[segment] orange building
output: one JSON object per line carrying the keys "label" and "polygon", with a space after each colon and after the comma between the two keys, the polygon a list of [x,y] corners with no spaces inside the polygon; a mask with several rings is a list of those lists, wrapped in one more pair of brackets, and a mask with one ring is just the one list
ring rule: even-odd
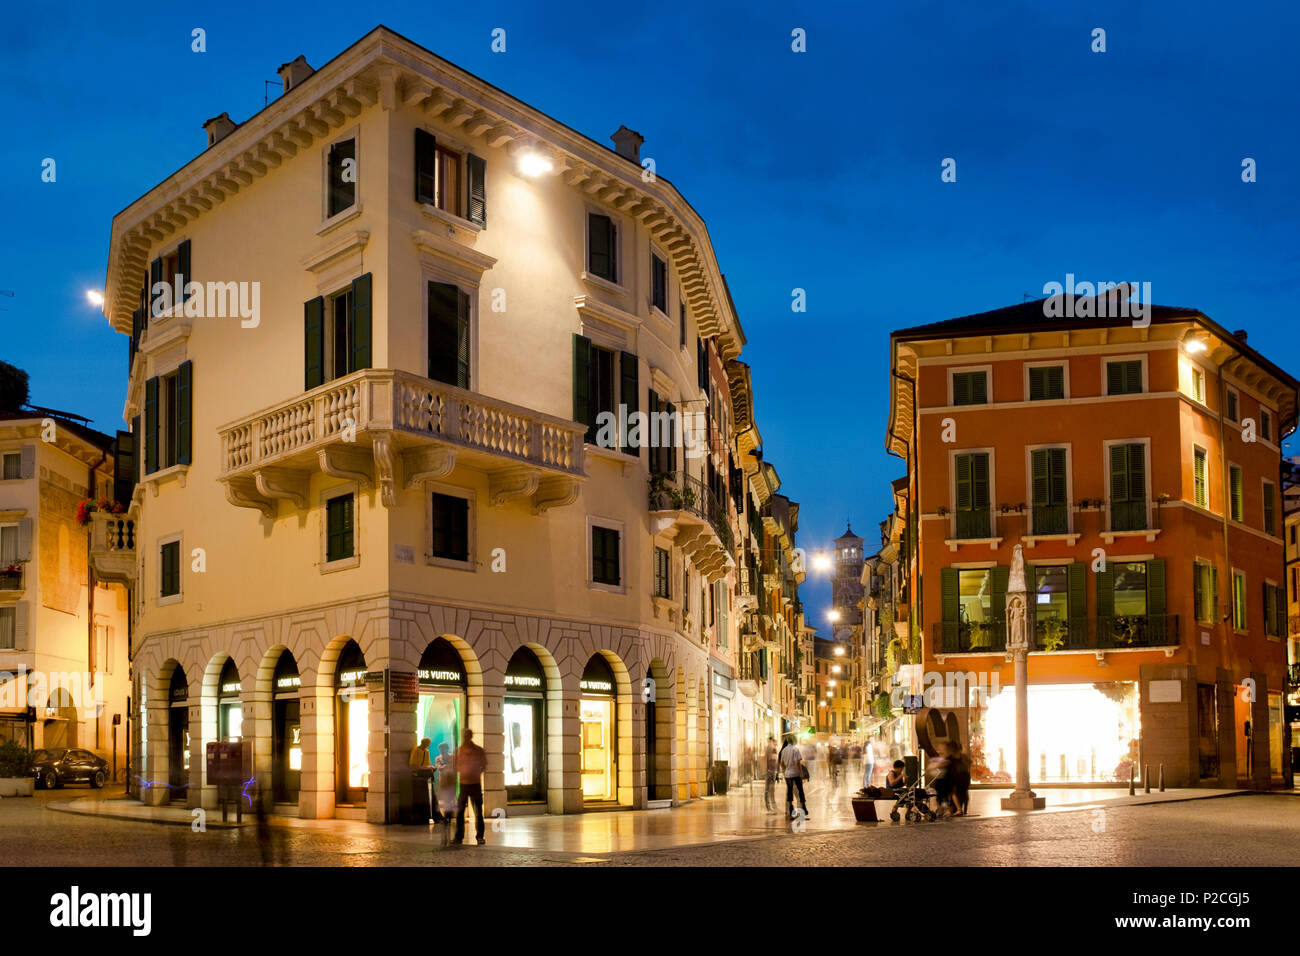
{"label": "orange building", "polygon": [[1046,318],[1043,300],[895,332],[891,337],[893,379],[887,448],[907,462],[906,525],[919,530],[910,564],[910,641],[913,691],[957,712],[969,740],[976,780],[1011,781],[1015,773],[1013,668],[1005,651],[1005,600],[1014,545],[1023,544],[1030,606],[1029,704],[1031,777],[1035,783],[1127,781],[1131,767],[1149,767],[1153,786],[1162,767],[1168,786],[1278,786],[1290,773],[1283,713],[1286,620],[1280,444],[1296,426],[1298,381],[1247,345],[1245,332],[1230,333],[1195,309],[1152,306],[1148,318]]}

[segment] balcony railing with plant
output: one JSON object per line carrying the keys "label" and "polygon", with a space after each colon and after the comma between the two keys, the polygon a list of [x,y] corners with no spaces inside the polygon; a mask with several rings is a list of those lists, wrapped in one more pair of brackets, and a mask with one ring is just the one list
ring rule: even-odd
{"label": "balcony railing with plant", "polygon": [[[1178,615],[1146,614],[1083,618],[1065,618],[1057,616],[1041,616],[1031,619],[1031,650],[1049,652],[1067,650],[1113,650],[1129,648],[1153,648],[1178,646],[1180,637]],[[998,653],[1006,650],[1006,626],[1003,620],[973,622],[936,622],[931,629],[936,653]]]}
{"label": "balcony railing with plant", "polygon": [[651,511],[679,510],[688,512],[708,521],[729,553],[734,550],[734,536],[728,519],[726,501],[714,495],[703,481],[683,472],[653,472],[649,478],[648,505]]}

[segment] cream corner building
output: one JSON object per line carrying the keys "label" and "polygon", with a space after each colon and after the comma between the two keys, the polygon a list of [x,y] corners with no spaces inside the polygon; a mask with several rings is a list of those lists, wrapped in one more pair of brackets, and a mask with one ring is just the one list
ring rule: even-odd
{"label": "cream corner building", "polygon": [[[130,514],[135,549],[101,547],[98,558],[131,564],[136,770],[146,801],[214,806],[217,793],[202,760],[208,742],[241,739],[259,785],[302,816],[397,820],[410,751],[420,736],[453,743],[469,727],[490,756],[483,787],[487,812],[563,812],[681,802],[709,793],[708,767],[780,728],[782,698],[770,673],[789,664],[778,641],[753,641],[751,557],[765,547],[754,509],[768,503],[747,371],[738,358],[745,339],[701,218],[666,179],[643,175],[637,134],[621,128],[609,150],[381,26],[316,71],[302,57],[281,67],[284,95],[247,121],[208,120],[209,148],[114,217],[105,312],[132,345],[124,414],[142,450]],[[639,442],[636,430],[604,440],[601,412],[687,417],[686,443]],[[186,295],[179,305],[155,293],[176,275]],[[803,627],[786,584],[785,631]]]}

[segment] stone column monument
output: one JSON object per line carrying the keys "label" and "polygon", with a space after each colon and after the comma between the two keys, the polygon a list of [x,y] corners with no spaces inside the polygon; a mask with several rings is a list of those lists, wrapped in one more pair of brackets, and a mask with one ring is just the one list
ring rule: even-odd
{"label": "stone column monument", "polygon": [[1045,798],[1036,796],[1030,788],[1027,695],[1027,656],[1030,647],[1027,608],[1027,593],[1022,545],[1016,544],[1014,549],[1007,594],[1005,616],[1007,652],[1013,655],[1016,696],[1016,785],[1012,793],[1001,801],[1002,808],[1009,810],[1032,810],[1045,808]]}

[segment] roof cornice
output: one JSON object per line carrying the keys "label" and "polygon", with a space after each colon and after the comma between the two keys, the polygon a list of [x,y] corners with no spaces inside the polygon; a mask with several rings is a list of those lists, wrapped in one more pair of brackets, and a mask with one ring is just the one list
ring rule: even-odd
{"label": "roof cornice", "polygon": [[384,27],[380,26],[209,148],[114,217],[105,292],[107,317],[116,329],[129,334],[139,286],[130,277],[143,275],[151,249],[221,202],[274,170],[286,159],[353,121],[366,107],[413,107],[459,130],[461,135],[512,154],[530,148],[550,155],[554,173],[568,185],[640,222],[674,262],[687,303],[703,337],[717,337],[723,359],[737,356],[744,341],[703,220],[667,179],[642,180],[642,167]]}

